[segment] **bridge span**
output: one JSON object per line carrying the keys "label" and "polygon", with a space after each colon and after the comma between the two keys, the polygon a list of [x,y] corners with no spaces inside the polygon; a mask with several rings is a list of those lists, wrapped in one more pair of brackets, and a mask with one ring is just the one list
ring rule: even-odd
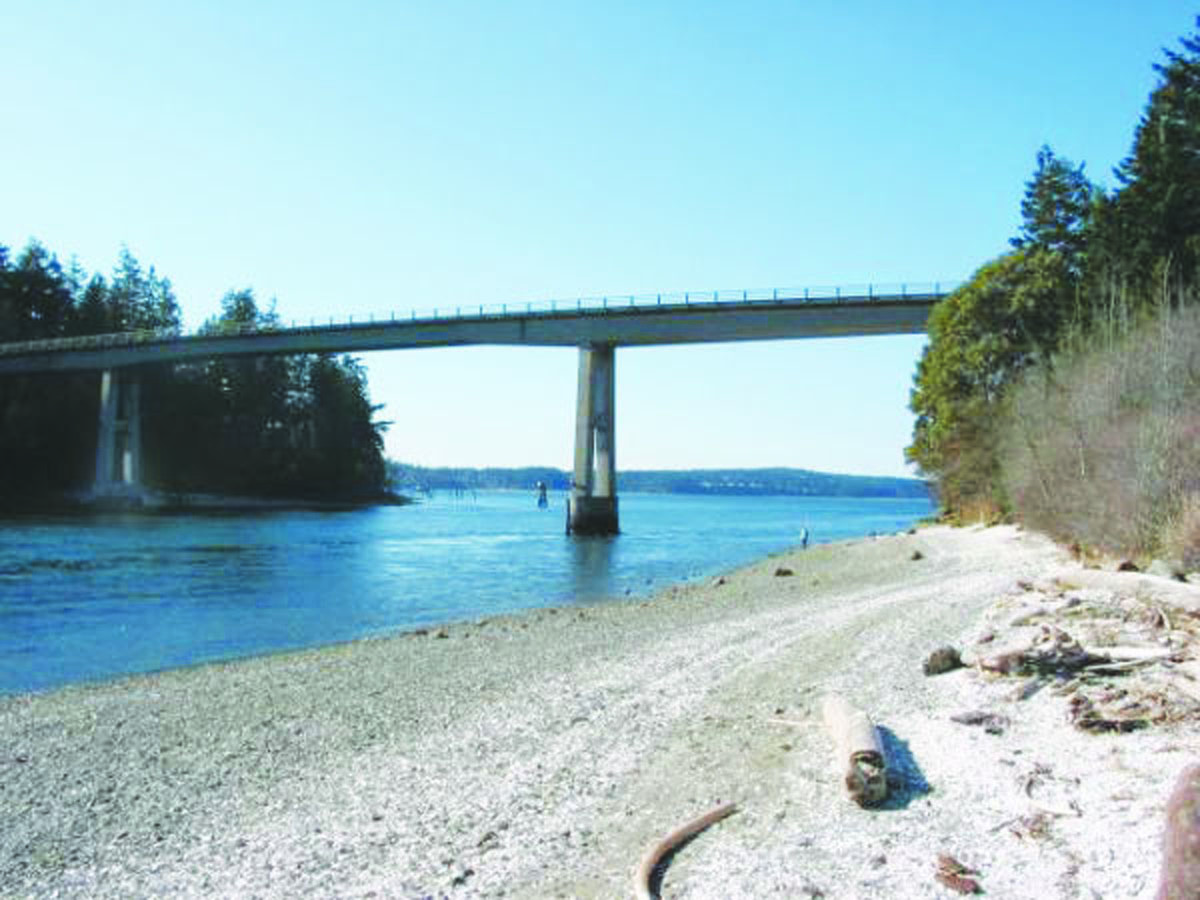
{"label": "bridge span", "polygon": [[477,345],[550,346],[577,347],[579,364],[573,486],[569,503],[567,531],[579,534],[606,534],[618,531],[615,455],[615,351],[618,347],[694,343],[923,333],[931,307],[957,285],[936,283],[927,285],[696,293],[593,298],[522,305],[474,306],[359,321],[295,324],[268,330],[227,328],[190,335],[149,331],[0,344],[0,375],[89,369],[102,375],[95,490],[97,496],[133,494],[138,490],[140,459],[140,411],[136,367],[204,360],[227,356],[357,352]]}

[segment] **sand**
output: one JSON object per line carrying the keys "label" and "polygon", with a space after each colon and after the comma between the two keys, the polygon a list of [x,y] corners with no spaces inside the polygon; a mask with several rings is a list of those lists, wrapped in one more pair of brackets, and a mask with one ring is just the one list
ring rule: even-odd
{"label": "sand", "polygon": [[[960,646],[969,661],[1036,634],[1049,619],[1126,600],[1164,609],[1166,622],[1124,623],[1180,653],[1120,677],[1193,686],[1186,609],[1200,609],[1200,588],[1171,584],[1168,601],[1131,581],[1083,584],[1084,571],[1045,538],[1012,528],[937,529],[798,550],[706,582],[670,588],[651,600],[547,610],[314,650],[0,700],[0,893],[5,896],[450,897],[630,897],[630,874],[650,843],[721,802],[737,802],[739,811],[700,834],[671,858],[660,883],[663,898],[957,896],[934,879],[939,852],[978,870],[977,882],[996,898],[1152,897],[1157,879],[1163,808],[1176,774],[1200,754],[1195,720],[1181,713],[1131,733],[1086,733],[1071,723],[1071,683],[1051,678],[1032,684],[967,668],[927,678],[921,663],[938,645]],[[820,722],[820,697],[839,690],[880,724],[893,778],[892,796],[881,810],[851,804],[832,766],[832,745]],[[999,734],[949,718],[966,710],[1004,716]]]}

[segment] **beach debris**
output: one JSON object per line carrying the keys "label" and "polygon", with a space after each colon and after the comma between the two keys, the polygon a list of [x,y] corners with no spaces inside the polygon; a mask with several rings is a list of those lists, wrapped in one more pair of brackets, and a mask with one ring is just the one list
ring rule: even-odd
{"label": "beach debris", "polygon": [[636,900],[653,900],[655,895],[651,890],[651,880],[655,870],[665,857],[677,850],[680,846],[717,822],[736,812],[737,806],[733,803],[725,803],[715,807],[702,815],[685,823],[674,829],[663,838],[650,846],[635,869],[633,877],[633,889]]}
{"label": "beach debris", "polygon": [[995,735],[1000,735],[1010,723],[1009,719],[1002,715],[979,710],[974,710],[949,716],[951,720],[960,724],[972,726],[983,726],[985,732]]}
{"label": "beach debris", "polygon": [[1141,570],[1138,565],[1131,560],[1126,559],[1119,562],[1116,567],[1116,571],[1121,572],[1140,572]]}
{"label": "beach debris", "polygon": [[913,550],[909,560],[914,561],[919,561],[924,559],[924,554],[919,550]]}
{"label": "beach debris", "polygon": [[839,772],[843,773],[843,780],[852,800],[862,807],[878,806],[886,799],[888,791],[886,758],[878,731],[866,713],[854,707],[842,695],[828,694],[822,700],[823,720],[835,746],[835,764]]}
{"label": "beach debris", "polygon": [[947,645],[933,651],[923,664],[923,671],[926,676],[931,676],[940,674],[960,668],[964,666],[960,653],[957,649],[952,646]]}
{"label": "beach debris", "polygon": [[1162,865],[1157,898],[1183,898],[1200,896],[1200,764],[1191,764],[1183,770],[1177,779],[1166,806]]}
{"label": "beach debris", "polygon": [[445,639],[449,638],[449,632],[444,628],[442,628],[437,630],[434,634],[434,638],[439,639]]}
{"label": "beach debris", "polygon": [[1108,658],[1096,655],[1085,649],[1065,631],[1053,625],[1043,624],[1040,632],[1028,648],[1007,651],[979,660],[979,667],[984,670],[1004,675],[1059,675],[1079,670],[1097,662],[1108,662]]}
{"label": "beach debris", "polygon": [[940,852],[937,856],[937,868],[934,876],[937,881],[947,887],[961,894],[978,894],[984,892],[978,881],[968,876],[979,875],[978,871],[966,866],[950,855]]}
{"label": "beach debris", "polygon": [[780,566],[775,569],[774,574],[775,577],[792,577],[795,573],[790,567]]}

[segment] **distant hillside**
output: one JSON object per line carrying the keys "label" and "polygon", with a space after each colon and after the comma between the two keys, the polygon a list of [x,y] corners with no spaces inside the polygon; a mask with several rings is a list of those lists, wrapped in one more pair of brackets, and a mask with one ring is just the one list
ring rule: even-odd
{"label": "distant hillside", "polygon": [[[768,468],[762,469],[665,470],[618,471],[619,491],[691,494],[925,498],[931,496],[926,483],[917,479],[831,474],[791,468]],[[552,490],[569,490],[571,483],[571,473],[546,467],[468,469],[464,468],[428,468],[393,462],[389,464],[392,481],[398,491],[507,489],[530,490],[541,480]]]}

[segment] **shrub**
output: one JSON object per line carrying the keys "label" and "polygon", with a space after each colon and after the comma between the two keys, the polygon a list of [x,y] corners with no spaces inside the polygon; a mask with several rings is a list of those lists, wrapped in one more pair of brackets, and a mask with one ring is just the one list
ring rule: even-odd
{"label": "shrub", "polygon": [[1024,521],[1059,538],[1126,554],[1151,553],[1200,546],[1200,463],[1200,310],[1194,306],[1184,309],[1164,308],[1157,317],[1129,333],[1061,354],[1052,365],[1029,370],[1009,394],[1001,421],[1001,481],[1016,514]]}

